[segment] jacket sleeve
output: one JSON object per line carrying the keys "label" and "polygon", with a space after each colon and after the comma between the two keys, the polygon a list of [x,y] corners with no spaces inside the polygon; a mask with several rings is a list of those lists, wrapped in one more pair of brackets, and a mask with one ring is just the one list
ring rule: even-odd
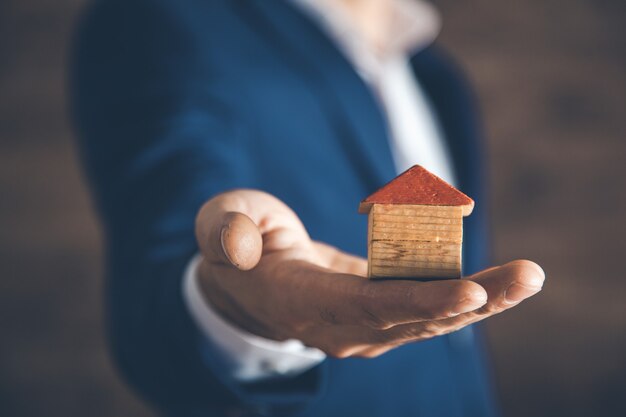
{"label": "jacket sleeve", "polygon": [[229,412],[252,410],[263,413],[302,407],[319,393],[325,367],[325,363],[297,377],[247,385],[238,383],[230,377],[190,317],[181,294],[181,283],[186,265],[197,250],[193,231],[196,212],[208,198],[227,189],[255,186],[251,159],[244,144],[251,139],[250,133],[236,117],[236,111],[214,93],[211,66],[197,46],[192,29],[178,23],[176,10],[168,10],[158,1],[112,1],[97,2],[83,18],[74,47],[72,70],[72,108],[83,161],[103,225],[106,253],[106,298],[109,339],[116,363],[129,383],[145,398],[165,412],[184,415],[210,411]]}

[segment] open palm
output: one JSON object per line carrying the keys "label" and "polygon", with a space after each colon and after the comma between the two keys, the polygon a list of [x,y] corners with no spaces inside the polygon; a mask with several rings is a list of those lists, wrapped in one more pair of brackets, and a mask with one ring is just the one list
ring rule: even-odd
{"label": "open palm", "polygon": [[196,232],[203,259],[199,270],[202,292],[207,300],[223,317],[245,330],[271,339],[282,340],[294,338],[336,357],[361,356],[370,357],[379,355],[399,345],[451,332],[505,310],[538,292],[542,287],[544,275],[540,267],[529,261],[516,261],[486,270],[462,280],[419,282],[405,280],[377,281],[365,279],[367,260],[341,252],[331,246],[312,240],[296,214],[281,201],[266,193],[254,190],[235,190],[217,196],[207,202],[197,215]]}

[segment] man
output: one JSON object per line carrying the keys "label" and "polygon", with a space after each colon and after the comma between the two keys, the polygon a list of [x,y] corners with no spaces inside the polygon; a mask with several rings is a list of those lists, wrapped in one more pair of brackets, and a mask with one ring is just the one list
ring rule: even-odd
{"label": "man", "polygon": [[[428,416],[486,416],[495,414],[479,338],[468,325],[509,308],[541,290],[543,271],[530,261],[518,261],[486,270],[486,217],[480,141],[471,99],[456,70],[431,43],[438,30],[438,15],[429,5],[415,1],[302,0],[107,0],[98,2],[85,17],[77,44],[73,78],[74,108],[85,161],[104,226],[107,245],[107,294],[111,344],[118,364],[131,385],[162,412],[169,415]],[[366,222],[356,211],[359,201],[413,163],[420,163],[456,185],[477,201],[475,212],[466,220],[464,258],[467,279],[431,282],[392,281],[374,282],[364,279]]]}

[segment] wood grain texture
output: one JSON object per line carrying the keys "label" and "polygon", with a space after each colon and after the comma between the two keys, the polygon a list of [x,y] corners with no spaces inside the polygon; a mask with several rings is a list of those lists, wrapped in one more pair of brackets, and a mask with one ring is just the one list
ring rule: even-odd
{"label": "wood grain texture", "polygon": [[452,278],[459,277],[461,273],[461,254],[463,231],[463,208],[458,206],[389,205],[385,204],[374,204],[368,217],[368,277],[373,278],[386,278],[390,277],[409,278]]}
{"label": "wood grain texture", "polygon": [[421,205],[384,204],[375,204],[372,210],[372,212],[381,214],[392,215],[437,218],[449,219],[461,219],[463,211],[463,206],[443,206]]}
{"label": "wood grain texture", "polygon": [[443,260],[457,259],[460,255],[460,245],[456,244],[443,244],[431,242],[405,241],[372,241],[372,255],[376,255],[371,259],[384,259],[399,260],[403,259],[408,260],[422,260],[427,257],[430,259],[439,259]]}
{"label": "wood grain texture", "polygon": [[391,278],[413,278],[444,279],[451,279],[459,277],[459,271],[456,269],[442,269],[438,267],[428,268],[417,266],[405,267],[399,266],[395,267],[383,266],[373,266],[371,270],[372,272],[370,279]]}

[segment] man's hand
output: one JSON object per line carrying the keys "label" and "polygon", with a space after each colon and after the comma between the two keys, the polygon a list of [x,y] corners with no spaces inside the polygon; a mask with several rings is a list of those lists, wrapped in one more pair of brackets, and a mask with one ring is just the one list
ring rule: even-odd
{"label": "man's hand", "polygon": [[203,260],[199,270],[202,292],[212,307],[228,320],[241,328],[258,335],[277,340],[298,339],[308,346],[319,348],[329,355],[342,358],[351,356],[374,357],[400,345],[452,332],[510,308],[541,290],[545,278],[542,269],[533,262],[520,260],[482,271],[465,279],[421,282],[403,280],[377,281],[365,279],[367,263],[364,259],[346,254],[330,246],[311,240],[296,214],[282,202],[267,193],[251,190],[236,190],[215,196],[203,206],[196,219],[196,233]]}

